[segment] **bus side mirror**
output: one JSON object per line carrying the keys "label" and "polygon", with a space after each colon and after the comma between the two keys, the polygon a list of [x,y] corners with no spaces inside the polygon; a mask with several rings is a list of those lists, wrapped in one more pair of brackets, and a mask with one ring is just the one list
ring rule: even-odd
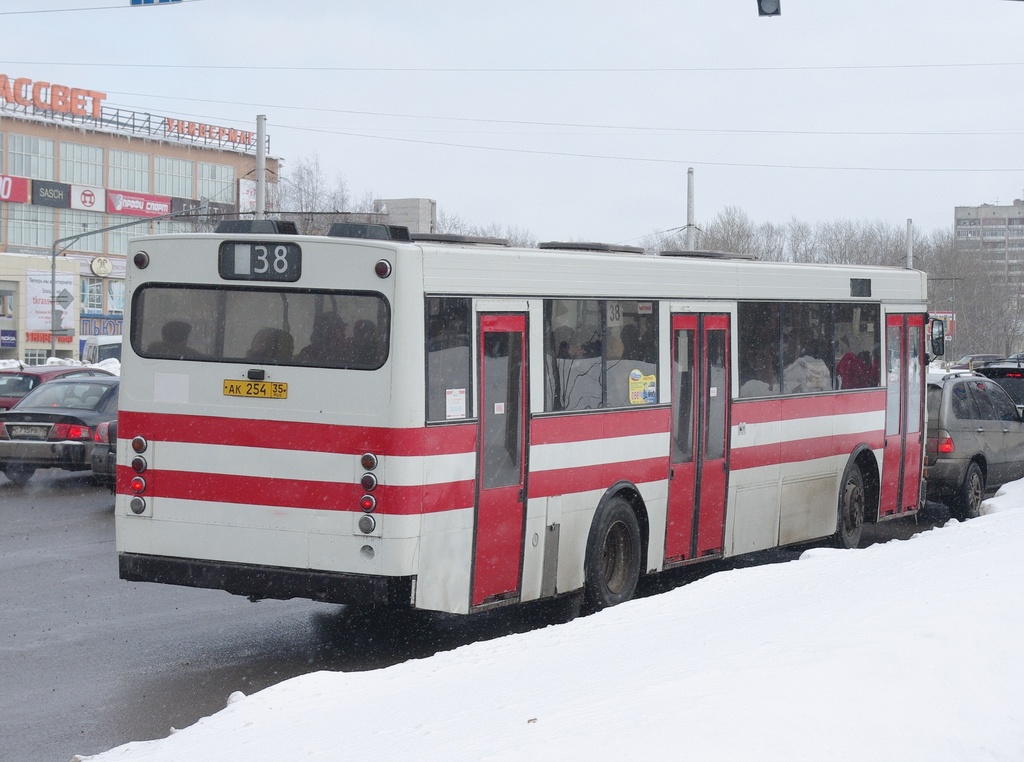
{"label": "bus side mirror", "polygon": [[930,322],[930,328],[931,354],[935,357],[940,357],[944,355],[945,351],[945,323],[941,320],[935,319]]}

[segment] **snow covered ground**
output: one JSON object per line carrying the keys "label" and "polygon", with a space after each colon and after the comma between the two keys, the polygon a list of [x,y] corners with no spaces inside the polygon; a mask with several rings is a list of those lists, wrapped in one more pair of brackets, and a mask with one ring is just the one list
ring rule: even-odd
{"label": "snow covered ground", "polygon": [[471,645],[376,671],[353,673],[318,672],[284,682],[247,697],[234,693],[225,709],[163,739],[128,744],[87,758],[91,762],[234,762],[316,760],[642,760],[664,758],[735,760],[929,760],[1024,760],[1024,482],[1016,482],[985,503],[986,516],[964,523],[953,522],[911,538],[853,551],[813,548],[793,562],[720,572],[680,588],[561,625]]}

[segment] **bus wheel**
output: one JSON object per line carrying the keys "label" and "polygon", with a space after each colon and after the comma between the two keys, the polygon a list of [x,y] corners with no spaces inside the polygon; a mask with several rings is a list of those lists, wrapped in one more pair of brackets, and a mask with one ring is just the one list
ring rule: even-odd
{"label": "bus wheel", "polygon": [[980,468],[977,463],[972,462],[969,466],[963,482],[956,493],[954,504],[954,516],[960,520],[975,518],[981,515],[981,506],[985,491],[985,479]]}
{"label": "bus wheel", "polygon": [[852,463],[847,466],[840,489],[838,509],[837,531],[834,537],[834,542],[837,547],[845,549],[857,548],[860,542],[865,516],[865,506],[866,498],[863,477],[859,468],[856,464]]}
{"label": "bus wheel", "polygon": [[15,485],[20,487],[26,485],[34,474],[36,469],[31,466],[20,464],[9,464],[4,469],[5,476]]}
{"label": "bus wheel", "polygon": [[585,603],[588,611],[595,611],[627,601],[633,596],[639,579],[641,560],[641,541],[638,521],[628,502],[621,497],[613,497],[598,513],[591,528],[587,546],[585,566]]}

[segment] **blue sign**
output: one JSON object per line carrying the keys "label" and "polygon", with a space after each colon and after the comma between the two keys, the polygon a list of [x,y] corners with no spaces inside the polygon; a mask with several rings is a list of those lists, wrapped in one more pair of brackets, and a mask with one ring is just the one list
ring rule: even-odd
{"label": "blue sign", "polygon": [[131,6],[140,6],[149,5],[164,4],[182,2],[182,0],[131,0]]}
{"label": "blue sign", "polygon": [[7,349],[17,348],[17,334],[15,330],[8,330],[4,329],[0,331],[0,348]]}

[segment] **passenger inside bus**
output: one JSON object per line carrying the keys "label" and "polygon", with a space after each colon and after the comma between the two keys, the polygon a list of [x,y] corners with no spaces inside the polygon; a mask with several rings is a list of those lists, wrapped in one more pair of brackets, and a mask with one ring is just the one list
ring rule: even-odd
{"label": "passenger inside bus", "polygon": [[292,336],[287,330],[271,327],[267,327],[259,330],[254,337],[250,349],[246,355],[246,359],[258,362],[288,362],[292,360],[294,341]]}
{"label": "passenger inside bus", "polygon": [[147,351],[151,354],[181,359],[188,357],[193,357],[197,354],[194,349],[188,346],[188,340],[192,327],[188,322],[180,320],[172,320],[165,323],[161,330],[161,340],[150,344]]}
{"label": "passenger inside bus", "polygon": [[341,365],[347,355],[348,344],[347,337],[347,325],[337,313],[323,313],[316,320],[310,335],[309,344],[302,349],[295,358],[300,362],[305,364],[335,366]]}

